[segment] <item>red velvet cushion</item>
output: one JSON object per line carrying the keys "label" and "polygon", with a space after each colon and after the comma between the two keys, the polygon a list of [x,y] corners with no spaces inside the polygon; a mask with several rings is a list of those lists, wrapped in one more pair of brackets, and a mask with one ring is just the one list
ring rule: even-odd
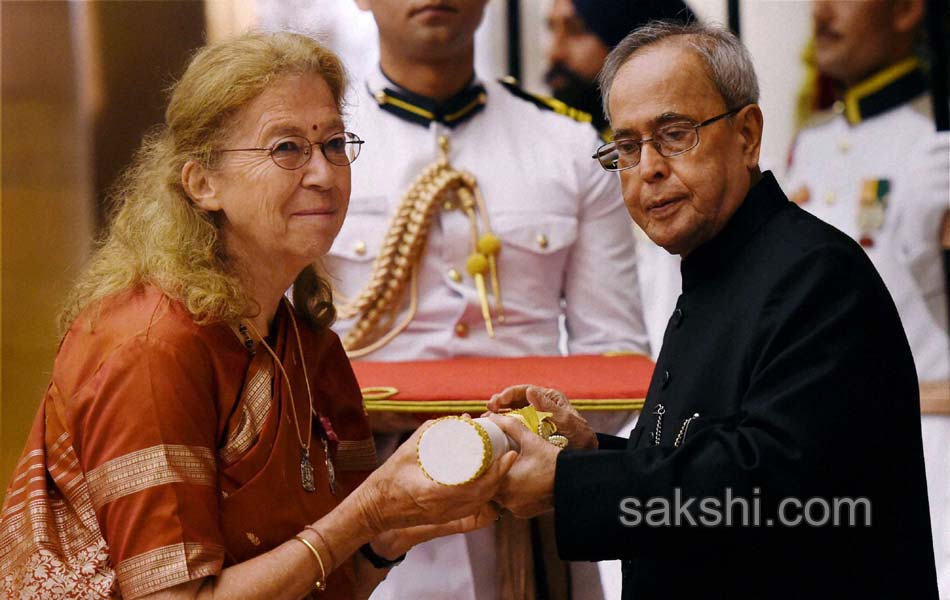
{"label": "red velvet cushion", "polygon": [[[641,407],[648,388],[654,365],[648,357],[641,355],[580,355],[564,357],[487,358],[460,358],[430,361],[392,362],[353,361],[352,365],[364,394],[367,410],[383,410],[436,413],[458,413],[477,410],[494,394],[511,385],[526,383],[555,388],[565,393],[575,406],[589,410],[628,410]],[[395,393],[368,388],[395,388]]]}

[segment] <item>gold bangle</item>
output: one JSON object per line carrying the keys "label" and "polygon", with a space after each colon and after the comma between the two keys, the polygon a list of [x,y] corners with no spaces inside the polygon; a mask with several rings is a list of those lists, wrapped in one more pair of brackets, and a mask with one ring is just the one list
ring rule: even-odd
{"label": "gold bangle", "polygon": [[316,590],[322,592],[326,590],[326,573],[322,559],[318,551],[314,545],[300,535],[296,535],[294,538],[306,546],[316,559],[320,567],[322,577],[315,582],[314,587]]}
{"label": "gold bangle", "polygon": [[335,568],[336,562],[332,550],[330,546],[326,541],[321,533],[311,524],[306,524],[304,528],[311,531],[315,534],[318,539],[320,543],[322,543],[328,553],[329,557],[329,564],[331,571]]}

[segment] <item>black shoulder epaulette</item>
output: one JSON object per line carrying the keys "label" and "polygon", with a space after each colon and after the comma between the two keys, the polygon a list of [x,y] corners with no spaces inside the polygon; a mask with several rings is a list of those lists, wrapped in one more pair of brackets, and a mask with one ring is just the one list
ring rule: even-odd
{"label": "black shoulder epaulette", "polygon": [[510,76],[507,76],[498,80],[501,85],[514,95],[535,105],[544,110],[550,110],[554,112],[571,118],[578,122],[589,123],[593,120],[590,113],[574,108],[557,99],[539,95],[524,90],[516,79]]}

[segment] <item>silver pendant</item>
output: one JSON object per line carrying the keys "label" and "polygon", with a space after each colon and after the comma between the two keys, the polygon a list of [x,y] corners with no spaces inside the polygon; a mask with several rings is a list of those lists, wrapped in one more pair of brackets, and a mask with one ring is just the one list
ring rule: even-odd
{"label": "silver pendant", "polygon": [[301,476],[301,480],[303,489],[308,492],[312,492],[316,491],[314,480],[314,471],[309,459],[307,448],[301,448],[301,458],[300,462]]}
{"label": "silver pendant", "polygon": [[323,450],[324,448],[325,461],[328,474],[329,484],[331,494],[335,495],[337,490],[335,469],[329,454],[328,442],[326,438],[322,438]]}

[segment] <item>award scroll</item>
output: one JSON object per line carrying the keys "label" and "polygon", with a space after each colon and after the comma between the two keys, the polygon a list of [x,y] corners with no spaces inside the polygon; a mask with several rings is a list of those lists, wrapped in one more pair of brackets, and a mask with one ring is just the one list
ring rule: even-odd
{"label": "award scroll", "polygon": [[[487,418],[476,418],[448,416],[436,420],[421,434],[417,446],[417,461],[428,478],[444,485],[460,485],[473,481],[482,475],[494,461],[509,450],[519,450],[518,444],[510,438],[493,422]],[[568,439],[558,433],[550,413],[536,411],[532,406],[500,413],[500,417],[513,419],[543,439],[561,448],[567,447]]]}

